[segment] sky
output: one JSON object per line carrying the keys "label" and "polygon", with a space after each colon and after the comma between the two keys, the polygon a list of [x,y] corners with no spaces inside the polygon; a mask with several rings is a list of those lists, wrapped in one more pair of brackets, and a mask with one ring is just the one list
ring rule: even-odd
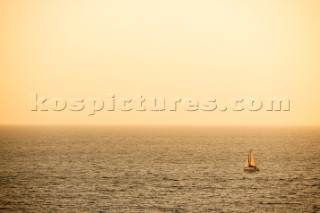
{"label": "sky", "polygon": [[[0,5],[0,124],[97,124],[120,125],[304,125],[320,125],[320,119],[320,83],[320,0],[256,0],[201,0],[197,1],[185,0],[154,0],[118,1],[50,0],[46,1],[38,0],[23,1],[13,0],[1,0]],[[290,111],[244,110],[240,112],[231,110],[197,111],[187,111],[182,107],[176,111],[165,110],[156,112],[148,110],[144,111],[102,110],[88,116],[92,102],[86,102],[84,111],[63,110],[54,112],[51,107],[48,111],[32,110],[35,93],[48,99],[59,98],[66,101],[75,98],[106,98],[111,92],[117,100],[123,97],[133,97],[139,93],[147,98],[154,97],[176,97],[201,99],[205,97],[213,97],[218,104],[226,104],[233,97],[264,99],[272,97],[286,98],[290,100]]]}

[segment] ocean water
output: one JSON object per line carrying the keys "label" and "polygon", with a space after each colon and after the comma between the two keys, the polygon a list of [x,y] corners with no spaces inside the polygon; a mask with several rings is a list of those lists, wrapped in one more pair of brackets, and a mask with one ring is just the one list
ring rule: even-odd
{"label": "ocean water", "polygon": [[[48,126],[44,127],[34,126],[1,126],[0,131],[0,212],[320,212],[320,132],[318,128],[296,127],[269,128],[265,127],[102,127],[68,126],[60,127]],[[247,154],[252,148],[260,172],[248,173],[243,171]]]}

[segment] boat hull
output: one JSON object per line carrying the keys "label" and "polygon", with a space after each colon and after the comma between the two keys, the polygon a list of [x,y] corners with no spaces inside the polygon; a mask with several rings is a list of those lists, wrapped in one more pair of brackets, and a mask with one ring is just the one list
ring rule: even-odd
{"label": "boat hull", "polygon": [[255,167],[246,167],[245,166],[244,171],[249,172],[253,172],[260,171],[259,168]]}

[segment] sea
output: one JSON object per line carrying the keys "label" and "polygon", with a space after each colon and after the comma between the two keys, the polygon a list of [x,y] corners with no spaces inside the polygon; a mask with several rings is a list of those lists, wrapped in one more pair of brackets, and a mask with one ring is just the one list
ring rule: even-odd
{"label": "sea", "polygon": [[[0,126],[0,212],[149,212],[291,212],[320,212],[320,127],[283,127],[177,126]],[[260,172],[244,172],[244,165],[251,148]]]}

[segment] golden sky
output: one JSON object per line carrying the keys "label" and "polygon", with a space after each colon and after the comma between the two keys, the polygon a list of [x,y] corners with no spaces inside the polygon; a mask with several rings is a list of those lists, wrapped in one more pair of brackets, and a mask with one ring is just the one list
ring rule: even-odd
{"label": "golden sky", "polygon": [[[17,0],[1,0],[0,5],[0,68],[1,72],[0,85],[0,124],[135,124],[238,125],[320,125],[320,119],[320,81],[320,0],[201,0],[197,1],[185,0],[144,0],[128,1],[120,0],[110,1],[52,0],[48,1],[38,0],[21,1]],[[36,93],[44,97],[58,97],[67,99],[74,97],[102,97],[111,92],[120,97],[141,94],[147,97],[192,97],[200,99],[204,97],[214,97],[222,102],[233,97],[250,98],[285,97],[291,100],[291,110],[287,112],[247,112],[220,111],[206,112],[202,111],[190,112],[184,110],[156,112],[147,111],[143,112],[101,111],[90,117],[86,112],[56,111],[38,112],[30,111],[30,93]]]}

